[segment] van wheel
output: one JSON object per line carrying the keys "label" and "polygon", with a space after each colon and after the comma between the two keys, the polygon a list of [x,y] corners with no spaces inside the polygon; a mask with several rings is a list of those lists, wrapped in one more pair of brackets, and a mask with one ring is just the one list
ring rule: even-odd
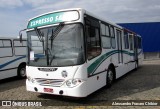
{"label": "van wheel", "polygon": [[25,78],[26,76],[26,65],[20,65],[18,68],[18,77],[21,78]]}
{"label": "van wheel", "polygon": [[108,86],[106,87],[111,87],[114,80],[114,73],[112,69],[110,68],[109,68],[107,73],[107,77],[106,80],[107,78],[106,82],[107,81],[106,85]]}

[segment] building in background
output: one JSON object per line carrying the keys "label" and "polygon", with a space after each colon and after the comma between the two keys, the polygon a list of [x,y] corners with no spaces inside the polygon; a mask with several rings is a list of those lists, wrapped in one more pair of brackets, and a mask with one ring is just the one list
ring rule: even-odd
{"label": "building in background", "polygon": [[144,23],[122,23],[118,24],[133,31],[137,33],[142,36],[142,43],[144,55],[144,59],[160,59],[160,22],[148,22]]}

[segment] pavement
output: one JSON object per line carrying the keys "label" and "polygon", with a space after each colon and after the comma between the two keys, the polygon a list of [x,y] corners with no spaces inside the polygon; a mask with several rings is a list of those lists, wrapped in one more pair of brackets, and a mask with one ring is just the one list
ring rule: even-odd
{"label": "pavement", "polygon": [[[122,77],[115,81],[111,88],[107,88],[105,87],[97,91],[85,98],[78,99],[74,98],[65,97],[52,95],[35,93],[31,92],[27,92],[25,86],[25,79],[10,78],[4,80],[0,80],[0,100],[43,100],[50,101],[53,106],[34,107],[35,108],[40,109],[38,108],[51,109],[129,109],[152,109],[160,109],[160,106],[108,106],[108,102],[110,103],[113,101],[120,101],[124,100],[123,102],[130,100],[142,101],[143,100],[158,100],[160,103],[160,60],[151,60],[149,61],[144,61],[142,65],[136,71],[134,70],[128,73]],[[33,107],[16,107],[18,106],[14,107],[0,107],[2,109],[13,108],[17,108],[19,109],[24,108],[28,109],[33,108]]]}

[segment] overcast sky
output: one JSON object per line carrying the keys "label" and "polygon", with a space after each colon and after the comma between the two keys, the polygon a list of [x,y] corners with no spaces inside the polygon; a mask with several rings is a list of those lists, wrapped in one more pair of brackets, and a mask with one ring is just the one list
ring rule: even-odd
{"label": "overcast sky", "polygon": [[20,30],[26,28],[28,19],[29,19],[40,14],[46,13],[47,12],[61,9],[72,8],[83,8],[109,21],[116,23],[123,23],[144,22],[160,22],[160,0],[0,0],[0,36],[18,36],[19,29]]}

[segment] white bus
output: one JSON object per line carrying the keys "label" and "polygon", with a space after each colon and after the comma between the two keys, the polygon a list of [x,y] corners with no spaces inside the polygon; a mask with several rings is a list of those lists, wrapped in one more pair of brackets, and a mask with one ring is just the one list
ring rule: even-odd
{"label": "white bus", "polygon": [[28,48],[28,59],[26,69],[27,78],[26,83],[26,87],[27,91],[67,96],[78,97],[85,97],[99,89],[105,86],[111,86],[115,79],[120,77],[130,71],[136,68],[137,69],[139,65],[142,61],[142,54],[141,37],[135,33],[128,30],[122,27],[104,20],[98,17],[83,9],[73,9],[61,10],[48,13],[35,17],[29,20],[27,28]]}
{"label": "white bus", "polygon": [[18,76],[22,78],[24,78],[26,75],[25,71],[26,63],[26,46],[27,42],[26,40],[22,40],[22,43],[20,43],[19,38],[5,37],[0,37],[0,80],[3,79],[11,77]]}

